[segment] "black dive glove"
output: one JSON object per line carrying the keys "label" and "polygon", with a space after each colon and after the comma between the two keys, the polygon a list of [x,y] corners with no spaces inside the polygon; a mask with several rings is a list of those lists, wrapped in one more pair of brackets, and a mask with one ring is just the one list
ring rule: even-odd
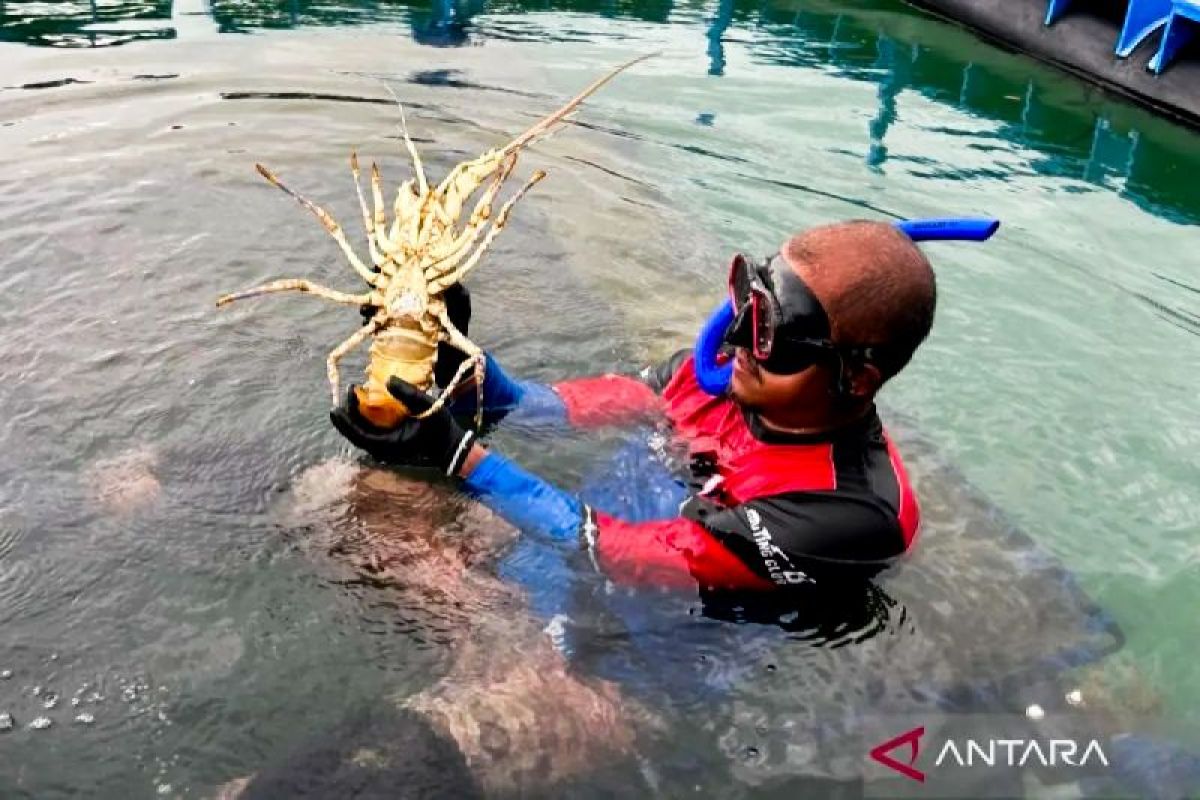
{"label": "black dive glove", "polygon": [[[343,436],[378,460],[389,464],[436,468],[451,476],[456,475],[471,448],[475,433],[460,427],[445,406],[424,419],[408,415],[392,429],[382,429],[372,424],[359,413],[357,397],[351,385],[344,406],[333,409],[330,413],[331,422]],[[415,415],[430,408],[435,399],[405,381],[392,376],[387,386],[389,392]]]}
{"label": "black dive glove", "polygon": [[[466,337],[472,313],[470,293],[465,286],[456,283],[446,289],[442,295],[447,311],[447,315],[453,325]],[[439,342],[437,359],[434,372],[436,385],[440,387],[447,386],[467,357],[463,352],[445,342]],[[380,308],[367,303],[359,308],[365,322],[368,322]]]}

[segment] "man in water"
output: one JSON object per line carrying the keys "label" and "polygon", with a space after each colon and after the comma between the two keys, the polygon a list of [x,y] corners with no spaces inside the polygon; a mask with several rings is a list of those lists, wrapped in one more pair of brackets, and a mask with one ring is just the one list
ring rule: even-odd
{"label": "man in water", "polygon": [[[709,396],[698,384],[694,357],[687,350],[636,378],[608,375],[548,385],[510,380],[489,356],[483,391],[485,412],[491,416],[534,414],[576,425],[608,424],[661,411],[688,452],[688,490],[676,514],[636,521],[604,513],[485,447],[445,409],[421,419],[411,415],[390,431],[374,427],[357,412],[354,391],[331,415],[334,425],[354,444],[386,463],[434,467],[461,480],[465,489],[522,530],[580,544],[613,582],[721,590],[756,590],[835,582],[850,573],[860,577],[874,574],[910,549],[920,516],[902,464],[880,423],[873,400],[880,387],[906,365],[932,325],[936,291],[931,265],[907,235],[884,223],[856,221],[815,228],[787,239],[777,254],[760,261],[735,255],[729,273],[730,298],[736,317],[725,338],[733,361],[732,383],[722,397]],[[416,413],[428,408],[433,399],[394,377],[388,391]],[[446,347],[438,358],[454,358]]]}

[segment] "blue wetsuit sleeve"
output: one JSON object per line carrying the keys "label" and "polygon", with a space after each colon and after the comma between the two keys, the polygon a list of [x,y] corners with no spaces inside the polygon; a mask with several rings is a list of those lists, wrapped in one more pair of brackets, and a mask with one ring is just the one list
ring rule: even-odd
{"label": "blue wetsuit sleeve", "polygon": [[[593,427],[631,423],[661,413],[661,393],[690,354],[686,349],[657,367],[644,370],[638,378],[609,374],[566,380],[552,386],[531,381],[517,381],[508,376],[491,354],[485,353],[486,363],[482,395],[485,418],[490,424],[505,419],[508,423],[537,427]],[[458,416],[474,415],[478,401],[477,392],[468,390],[457,397],[450,408]]]}
{"label": "blue wetsuit sleeve", "polygon": [[[482,394],[485,415],[491,423],[509,416],[512,420],[534,425],[565,425],[567,421],[567,411],[565,403],[549,386],[531,381],[517,381],[507,375],[490,353],[485,353],[486,362]],[[453,414],[461,416],[474,415],[478,401],[477,392],[468,390],[455,399],[451,407]]]}
{"label": "blue wetsuit sleeve", "polygon": [[[729,538],[739,539],[741,531],[725,532],[714,530],[695,519],[679,515],[637,523],[594,511],[576,497],[496,454],[489,451],[465,480],[464,488],[509,522],[527,533],[564,545],[573,545],[590,550],[595,565],[618,584],[680,587],[709,586],[735,588],[769,588],[773,583],[754,569],[755,560],[747,561],[741,552],[746,548],[732,547]],[[754,554],[760,563],[763,556],[756,547]]]}
{"label": "blue wetsuit sleeve", "polygon": [[572,495],[523,469],[499,454],[488,452],[464,481],[464,488],[507,521],[524,531],[540,534],[560,542],[577,543],[587,511],[582,502]]}
{"label": "blue wetsuit sleeve", "polygon": [[578,499],[519,467],[502,456],[489,452],[465,480],[464,488],[507,521],[530,535],[522,535],[500,566],[501,577],[519,583],[527,591],[531,609],[549,624],[546,631],[557,650],[565,652],[571,651],[571,637],[567,626],[574,608],[572,597],[576,586],[577,575],[570,552],[577,541],[586,510]]}

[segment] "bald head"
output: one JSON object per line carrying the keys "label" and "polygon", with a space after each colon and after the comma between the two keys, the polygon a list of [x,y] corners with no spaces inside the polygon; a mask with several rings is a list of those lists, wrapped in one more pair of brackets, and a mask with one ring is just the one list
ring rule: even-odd
{"label": "bald head", "polygon": [[841,344],[876,347],[878,355],[874,362],[886,380],[901,370],[928,334],[932,324],[936,298],[935,278],[930,264],[918,247],[892,224],[858,220],[813,228],[789,239],[780,250],[786,261],[811,289],[828,313],[833,340]]}

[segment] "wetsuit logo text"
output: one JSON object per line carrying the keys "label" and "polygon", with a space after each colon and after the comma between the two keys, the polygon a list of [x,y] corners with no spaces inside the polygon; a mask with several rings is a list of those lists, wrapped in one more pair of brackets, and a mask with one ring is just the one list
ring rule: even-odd
{"label": "wetsuit logo text", "polygon": [[794,566],[781,549],[775,545],[769,531],[763,523],[760,515],[754,508],[747,508],[745,514],[750,527],[753,540],[757,546],[772,581],[781,586],[794,585],[813,581],[806,573],[794,569]]}

